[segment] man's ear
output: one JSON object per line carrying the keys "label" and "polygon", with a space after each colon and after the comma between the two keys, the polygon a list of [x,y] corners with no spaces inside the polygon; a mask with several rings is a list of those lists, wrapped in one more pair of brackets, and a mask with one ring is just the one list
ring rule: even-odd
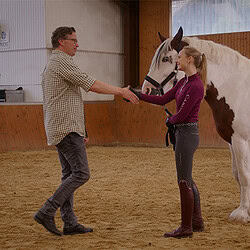
{"label": "man's ear", "polygon": [[64,40],[63,39],[59,39],[58,41],[59,45],[63,46],[64,44]]}

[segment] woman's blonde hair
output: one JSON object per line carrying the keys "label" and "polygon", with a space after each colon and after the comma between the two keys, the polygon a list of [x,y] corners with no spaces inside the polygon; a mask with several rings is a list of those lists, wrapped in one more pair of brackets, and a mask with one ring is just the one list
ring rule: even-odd
{"label": "woman's blonde hair", "polygon": [[194,64],[198,71],[198,73],[204,86],[204,93],[206,93],[207,83],[207,62],[205,54],[199,52],[196,48],[189,46],[185,46],[183,49],[186,55],[194,58]]}

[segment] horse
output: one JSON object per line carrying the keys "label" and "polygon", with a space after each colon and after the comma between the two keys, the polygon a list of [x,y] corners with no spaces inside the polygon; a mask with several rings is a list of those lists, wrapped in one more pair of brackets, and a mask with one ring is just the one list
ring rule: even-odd
{"label": "horse", "polygon": [[142,93],[162,95],[172,88],[175,82],[183,77],[184,73],[177,70],[178,52],[185,46],[191,46],[197,48],[200,52],[205,54],[207,59],[207,90],[204,98],[212,110],[217,132],[228,144],[231,152],[233,176],[239,185],[240,189],[240,206],[230,213],[229,220],[245,223],[250,222],[250,125],[247,123],[250,116],[249,108],[250,104],[250,90],[249,86],[250,72],[250,60],[231,48],[208,40],[204,40],[194,37],[184,37],[182,28],[181,26],[176,34],[173,38],[166,38],[159,33],[161,44],[157,49],[153,58],[147,75],[142,86]]}

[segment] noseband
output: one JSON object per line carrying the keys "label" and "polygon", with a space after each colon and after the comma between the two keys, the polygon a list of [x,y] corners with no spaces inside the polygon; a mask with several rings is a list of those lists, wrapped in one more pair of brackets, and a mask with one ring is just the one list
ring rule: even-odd
{"label": "noseband", "polygon": [[174,77],[175,77],[174,80],[174,85],[172,86],[175,86],[177,82],[177,80],[176,76],[178,72],[177,63],[176,64],[175,69],[170,73],[162,83],[159,83],[150,77],[151,76],[146,75],[145,80],[147,80],[149,82],[159,90],[161,95],[164,95],[163,87]]}

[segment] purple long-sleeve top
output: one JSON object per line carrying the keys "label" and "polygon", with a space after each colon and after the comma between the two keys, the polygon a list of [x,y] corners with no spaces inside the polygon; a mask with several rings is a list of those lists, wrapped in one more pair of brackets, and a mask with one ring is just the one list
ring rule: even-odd
{"label": "purple long-sleeve top", "polygon": [[200,109],[200,105],[204,95],[204,89],[203,84],[197,72],[196,74],[188,77],[186,76],[179,81],[172,89],[167,92],[162,96],[157,96],[142,94],[140,99],[147,102],[159,105],[164,105],[168,103],[174,99],[176,99],[176,114],[169,118],[169,122],[172,124],[186,123],[191,122],[198,122],[198,114]]}

